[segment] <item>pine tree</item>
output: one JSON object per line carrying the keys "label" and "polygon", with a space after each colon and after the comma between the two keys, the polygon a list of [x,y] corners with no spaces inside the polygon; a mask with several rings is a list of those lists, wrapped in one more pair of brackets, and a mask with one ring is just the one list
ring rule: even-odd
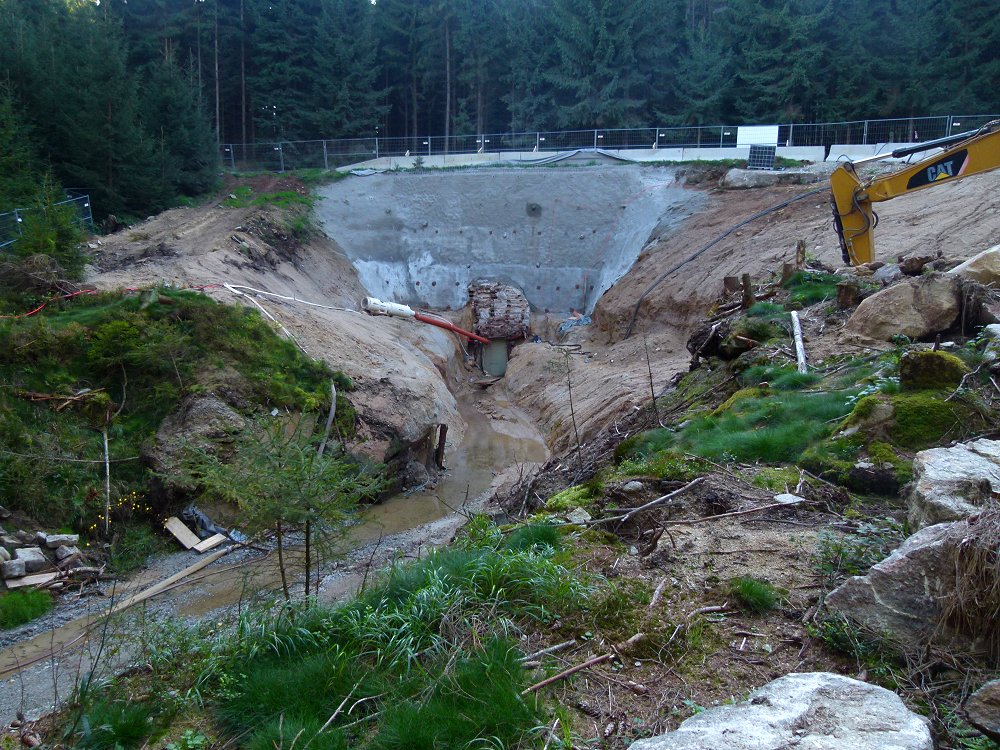
{"label": "pine tree", "polygon": [[23,115],[10,84],[0,81],[0,213],[19,207],[24,207],[34,200],[39,190],[39,165],[33,147],[31,133],[24,123]]}
{"label": "pine tree", "polygon": [[555,0],[553,7],[556,29],[554,41],[557,52],[556,66],[543,74],[555,90],[558,124],[566,128],[593,127],[611,128],[636,126],[644,123],[648,89],[647,71],[641,71],[633,40],[644,22],[648,22],[647,2],[620,3],[615,0]]}

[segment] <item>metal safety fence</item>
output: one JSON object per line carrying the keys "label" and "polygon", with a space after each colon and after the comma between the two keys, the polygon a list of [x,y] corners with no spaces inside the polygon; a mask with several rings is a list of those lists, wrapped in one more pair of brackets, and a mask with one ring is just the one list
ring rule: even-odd
{"label": "metal safety fence", "polygon": [[[48,210],[47,208],[38,207],[34,208],[16,208],[8,212],[0,213],[0,248],[4,248],[14,243],[23,236],[25,224],[35,213]],[[52,207],[70,207],[74,212],[74,220],[83,228],[88,231],[93,231],[94,227],[92,209],[90,199],[88,194],[76,191],[66,190],[66,200],[55,202]]]}
{"label": "metal safety fence", "polygon": [[[517,153],[521,159],[530,159],[533,153],[588,149],[622,150],[630,149],[701,148],[737,147],[740,125],[712,125],[675,127],[554,131],[448,136],[396,137],[371,137],[301,141],[280,141],[221,145],[223,166],[234,171],[249,170],[283,171],[308,168],[331,169],[382,157],[429,157],[481,153]],[[790,123],[777,125],[776,146],[823,146],[921,142],[979,128],[1000,115],[950,115],[934,117],[919,117],[822,123]]]}

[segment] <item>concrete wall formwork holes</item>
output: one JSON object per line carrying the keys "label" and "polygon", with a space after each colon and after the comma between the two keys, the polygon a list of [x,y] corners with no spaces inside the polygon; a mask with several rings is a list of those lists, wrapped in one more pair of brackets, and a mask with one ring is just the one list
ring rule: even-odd
{"label": "concrete wall formwork holes", "polygon": [[600,167],[485,169],[431,173],[387,173],[349,178],[322,188],[317,212],[325,232],[342,247],[357,269],[362,282],[373,296],[406,304],[443,309],[465,306],[470,282],[481,277],[519,286],[535,309],[566,313],[573,309],[589,312],[600,295],[629,269],[655,229],[660,235],[694,212],[705,198],[676,184],[674,169],[624,166]]}

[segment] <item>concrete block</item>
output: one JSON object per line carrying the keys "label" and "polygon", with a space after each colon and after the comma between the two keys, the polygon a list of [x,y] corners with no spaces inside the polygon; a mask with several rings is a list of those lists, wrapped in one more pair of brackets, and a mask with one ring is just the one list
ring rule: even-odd
{"label": "concrete block", "polygon": [[15,559],[24,561],[26,573],[33,573],[41,571],[50,566],[50,562],[39,547],[25,547],[15,550]]}
{"label": "concrete block", "polygon": [[79,554],[79,549],[75,546],[71,546],[61,545],[55,549],[55,556],[58,561],[61,561],[74,555]]}
{"label": "concrete block", "polygon": [[58,534],[56,535],[46,535],[45,540],[45,545],[50,549],[55,549],[61,546],[75,546],[79,541],[79,534]]}
{"label": "concrete block", "polygon": [[0,545],[9,551],[14,552],[12,551],[24,545],[18,538],[12,535],[4,535],[0,537]]}
{"label": "concrete block", "polygon": [[26,572],[25,562],[19,559],[17,560],[10,560],[0,563],[0,574],[5,580],[8,579],[20,578],[24,576]]}

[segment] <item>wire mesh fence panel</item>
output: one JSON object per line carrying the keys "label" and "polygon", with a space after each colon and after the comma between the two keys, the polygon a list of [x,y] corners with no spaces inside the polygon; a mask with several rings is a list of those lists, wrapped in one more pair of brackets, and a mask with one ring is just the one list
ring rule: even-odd
{"label": "wire mesh fence panel", "polygon": [[21,219],[19,211],[13,211],[0,214],[0,247],[5,247],[16,241],[20,236],[20,223]]}
{"label": "wire mesh fence panel", "polygon": [[[224,167],[234,170],[257,170],[280,171],[310,168],[334,168],[382,157],[421,157],[478,153],[565,151],[586,149],[729,148],[737,146],[740,125],[693,125],[652,128],[603,129],[441,136],[378,137],[246,144],[225,144],[221,150]],[[967,115],[866,120],[825,123],[790,123],[778,125],[777,146],[799,146],[866,145],[926,141],[979,128],[1000,116],[994,115]]]}
{"label": "wire mesh fence panel", "polygon": [[934,117],[932,118],[903,118],[886,120],[868,121],[868,130],[867,143],[915,143],[945,137],[948,133],[949,117]]}
{"label": "wire mesh fence panel", "polygon": [[[17,208],[9,212],[0,213],[0,248],[11,246],[22,236],[25,221],[30,219],[35,212],[44,212],[49,210],[43,207]],[[81,229],[88,232],[94,230],[93,215],[89,195],[78,191],[66,191],[67,199],[51,204],[55,208],[66,208],[72,212],[73,221],[79,225]]]}
{"label": "wire mesh fence panel", "polygon": [[949,135],[957,134],[976,130],[991,122],[1000,119],[1000,115],[995,114],[993,115],[954,115],[950,117],[950,130]]}

